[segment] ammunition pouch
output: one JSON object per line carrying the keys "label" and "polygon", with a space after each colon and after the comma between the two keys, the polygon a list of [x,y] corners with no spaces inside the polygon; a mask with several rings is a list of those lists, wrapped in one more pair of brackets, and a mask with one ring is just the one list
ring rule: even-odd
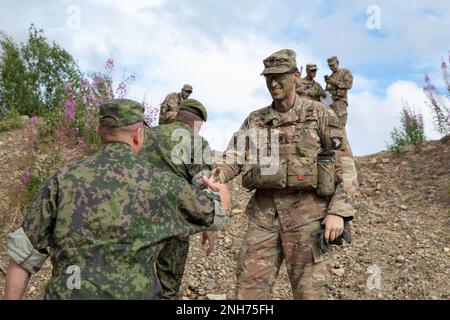
{"label": "ammunition pouch", "polygon": [[330,152],[325,153],[321,153],[317,156],[318,178],[318,183],[317,194],[321,196],[332,196],[335,191],[336,182],[335,173],[335,164],[334,153]]}
{"label": "ammunition pouch", "polygon": [[242,175],[242,186],[250,190],[255,189],[286,189],[286,174],[287,164],[286,160],[280,160],[277,170],[274,174],[266,174],[265,169],[268,170],[269,166],[258,165],[254,165]]}
{"label": "ammunition pouch", "polygon": [[317,186],[317,165],[311,160],[304,158],[295,158],[288,161],[287,174],[287,188],[291,189],[307,191],[316,190]]}
{"label": "ammunition pouch", "polygon": [[315,190],[317,189],[317,166],[315,162],[308,163],[307,159],[303,158],[298,159],[280,160],[277,170],[274,174],[265,174],[264,171],[269,166],[254,165],[247,171],[243,173],[242,182],[243,187],[251,190],[254,189],[288,189],[308,191]]}

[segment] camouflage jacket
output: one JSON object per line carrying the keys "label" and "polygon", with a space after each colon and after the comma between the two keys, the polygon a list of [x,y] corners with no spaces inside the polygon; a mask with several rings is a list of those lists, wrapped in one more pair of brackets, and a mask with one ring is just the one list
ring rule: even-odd
{"label": "camouflage jacket", "polygon": [[[185,180],[174,175],[154,168],[150,170],[141,164],[128,145],[121,143],[110,143],[101,147],[95,154],[70,163],[56,172],[41,190],[27,212],[22,228],[33,248],[42,253],[46,253],[47,247],[53,266],[53,272],[46,289],[45,299],[151,299],[158,298],[160,288],[154,272],[154,263],[165,240],[177,236],[185,236],[202,231],[213,222],[215,206],[212,198],[188,184]],[[81,289],[69,289],[68,284],[70,274],[66,274],[70,266],[76,266],[80,271]],[[14,252],[12,240],[8,244],[10,252]],[[15,261],[20,264],[25,261]]]}
{"label": "camouflage jacket", "polygon": [[[345,130],[334,113],[327,107],[320,103],[297,96],[294,106],[285,113],[275,111],[273,105],[252,112],[244,122],[240,130],[232,139],[224,154],[225,162],[216,166],[224,173],[221,178],[222,182],[226,182],[236,176],[241,172],[245,173],[252,169],[252,165],[248,165],[249,153],[247,144],[244,149],[235,147],[237,141],[251,129],[279,129],[279,155],[281,159],[286,158],[290,160],[301,159],[315,164],[317,155],[325,149],[334,151],[335,155],[336,175],[338,179],[336,189],[330,200],[320,197],[314,192],[285,189],[277,190],[257,189],[247,206],[247,213],[251,219],[260,225],[269,227],[274,218],[278,214],[284,230],[288,230],[322,218],[327,214],[335,214],[350,220],[354,216],[353,198],[354,192],[358,186],[355,166],[351,150],[347,140]],[[291,150],[296,149],[294,153],[286,153],[282,150]],[[238,159],[246,159],[245,163],[240,163]]]}
{"label": "camouflage jacket", "polygon": [[305,77],[299,80],[296,85],[296,91],[300,96],[313,100],[320,102],[320,98],[325,96],[325,92],[319,83],[314,80],[315,79],[310,80]]}
{"label": "camouflage jacket", "polygon": [[353,76],[349,70],[340,68],[337,72],[332,73],[329,78],[332,81],[336,84],[327,84],[326,90],[331,94],[333,101],[339,101],[337,100],[344,101],[348,106],[348,101],[347,92],[352,88],[353,82]]}
{"label": "camouflage jacket", "polygon": [[170,171],[197,186],[203,185],[200,182],[203,175],[209,176],[211,169],[211,151],[208,143],[204,138],[199,135],[194,133],[190,126],[180,121],[176,121],[172,123],[145,129],[145,143],[140,155],[143,160],[148,162],[152,165],[165,170]]}
{"label": "camouflage jacket", "polygon": [[169,93],[171,94],[167,95],[163,102],[162,102],[160,107],[159,124],[166,124],[170,123],[174,121],[179,111],[180,106],[183,101],[183,99],[180,93]]}

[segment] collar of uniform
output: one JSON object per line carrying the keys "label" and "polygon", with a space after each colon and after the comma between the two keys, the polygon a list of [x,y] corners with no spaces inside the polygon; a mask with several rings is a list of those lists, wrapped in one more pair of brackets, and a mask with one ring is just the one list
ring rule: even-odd
{"label": "collar of uniform", "polygon": [[181,128],[182,127],[187,130],[191,132],[192,134],[193,132],[193,131],[191,127],[189,125],[182,121],[178,120],[177,119],[174,123],[178,124]]}
{"label": "collar of uniform", "polygon": [[134,154],[130,145],[124,142],[115,141],[113,142],[108,142],[104,144],[101,148],[101,150],[106,152],[115,154],[115,156],[119,155],[130,155],[130,154],[134,156]]}
{"label": "collar of uniform", "polygon": [[[295,101],[293,106],[289,109],[280,117],[279,114],[275,109],[275,106],[273,101],[271,105],[272,106],[269,106],[266,114],[264,119],[264,123],[266,124],[272,121],[273,125],[276,126],[282,125],[287,123],[299,121],[297,120],[300,119],[300,114],[298,106],[301,105],[301,99],[297,94],[295,100]],[[275,122],[273,121],[276,120]]]}
{"label": "collar of uniform", "polygon": [[308,80],[306,76],[303,78],[302,79],[303,81],[308,82],[313,82],[316,80],[313,79],[309,80],[309,78]]}

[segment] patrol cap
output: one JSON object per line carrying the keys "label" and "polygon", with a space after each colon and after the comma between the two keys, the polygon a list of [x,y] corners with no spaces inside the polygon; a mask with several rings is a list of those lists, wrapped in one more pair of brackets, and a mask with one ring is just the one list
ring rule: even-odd
{"label": "patrol cap", "polygon": [[182,89],[182,90],[186,91],[191,92],[193,91],[193,87],[189,84],[185,84]]}
{"label": "patrol cap", "polygon": [[314,71],[318,70],[317,65],[315,64],[307,64],[306,67],[307,70]]}
{"label": "patrol cap", "polygon": [[263,60],[264,65],[265,69],[263,71],[261,75],[272,74],[279,74],[297,71],[296,56],[295,50],[288,49],[284,49],[274,53],[267,58]]}
{"label": "patrol cap", "polygon": [[184,110],[192,113],[198,116],[203,119],[204,122],[208,121],[207,120],[207,113],[206,109],[202,103],[197,100],[193,99],[187,99],[182,102],[182,103],[180,107],[180,110]]}
{"label": "patrol cap", "polygon": [[338,58],[335,56],[333,56],[327,59],[328,65],[335,64],[333,63],[338,62]]}
{"label": "patrol cap", "polygon": [[144,107],[139,103],[135,101],[128,99],[114,99],[104,103],[100,106],[99,117],[100,126],[112,128],[122,127],[140,122],[144,122]]}

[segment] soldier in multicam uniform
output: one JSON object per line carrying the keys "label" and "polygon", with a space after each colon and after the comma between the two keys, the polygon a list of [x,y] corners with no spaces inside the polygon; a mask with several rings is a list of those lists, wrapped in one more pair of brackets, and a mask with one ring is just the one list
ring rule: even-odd
{"label": "soldier in multicam uniform", "polygon": [[168,94],[162,103],[160,107],[159,124],[167,124],[175,121],[178,112],[182,102],[190,96],[193,90],[192,86],[186,83],[182,88],[180,93],[176,93],[176,92]]}
{"label": "soldier in multicam uniform", "polygon": [[[54,270],[45,290],[45,299],[159,299],[160,286],[154,271],[154,264],[166,240],[172,237],[188,235],[203,231],[213,223],[220,225],[222,215],[215,214],[229,207],[229,192],[225,186],[211,183],[210,179],[204,178],[205,184],[220,193],[199,191],[182,179],[170,173],[142,165],[137,155],[142,147],[144,138],[143,117],[144,108],[135,101],[123,99],[109,101],[101,106],[99,131],[103,144],[96,153],[67,164],[55,173],[41,190],[30,207],[20,228],[9,236],[8,249],[10,260],[5,292],[5,299],[21,299],[30,275],[36,273],[50,254]],[[80,282],[75,281],[77,271]]]}
{"label": "soldier in multicam uniform", "polygon": [[332,75],[324,77],[327,84],[326,89],[331,94],[333,102],[330,107],[336,114],[339,118],[345,128],[347,121],[347,115],[348,99],[347,92],[352,88],[353,82],[353,76],[349,70],[339,67],[339,61],[337,57],[333,56],[327,60],[329,66],[332,71]]}
{"label": "soldier in multicam uniform", "polygon": [[[172,172],[194,186],[201,189],[205,187],[202,180],[202,176],[209,176],[211,171],[211,152],[208,142],[198,134],[203,123],[207,121],[207,112],[202,103],[194,99],[187,99],[182,102],[175,122],[146,129],[146,137],[144,147],[140,155],[143,160],[148,162],[150,166],[155,166],[166,171]],[[167,242],[159,255],[156,265],[157,274],[163,289],[162,299],[177,299],[184,271],[189,248],[189,236],[173,238]],[[209,241],[208,256],[214,245],[214,236],[212,232],[204,231],[202,242]]]}
{"label": "soldier in multicam uniform", "polygon": [[306,64],[306,77],[298,81],[296,85],[296,90],[297,94],[308,99],[320,102],[320,98],[326,98],[326,93],[323,89],[319,83],[314,80],[318,69],[315,64]]}
{"label": "soldier in multicam uniform", "polygon": [[[246,208],[249,221],[242,248],[238,260],[236,298],[241,299],[269,299],[283,259],[285,259],[293,293],[295,299],[326,299],[326,287],[329,277],[328,252],[324,253],[319,246],[319,239],[311,233],[324,225],[323,240],[329,243],[342,235],[345,221],[351,220],[355,211],[353,207],[353,195],[357,187],[357,177],[353,157],[344,129],[334,113],[327,107],[317,102],[300,98],[295,92],[295,85],[299,77],[295,51],[286,49],[275,53],[264,60],[266,84],[273,99],[273,104],[251,113],[231,141],[224,155],[224,162],[213,169],[212,177],[224,183],[243,172],[242,181],[245,188],[256,189]],[[251,144],[247,143],[244,150],[235,147],[236,141],[246,141],[245,137],[252,128],[269,135],[270,130],[278,130],[278,138],[267,147],[274,149],[275,143],[279,141],[279,164],[277,172],[271,175],[262,173],[265,164],[261,162],[255,164],[248,162]],[[328,171],[320,170],[316,159],[325,151],[332,155],[328,164],[334,168]],[[326,185],[327,179],[318,179],[322,177],[332,179],[331,192],[319,194],[319,186]],[[245,159],[244,164],[238,159]]]}

